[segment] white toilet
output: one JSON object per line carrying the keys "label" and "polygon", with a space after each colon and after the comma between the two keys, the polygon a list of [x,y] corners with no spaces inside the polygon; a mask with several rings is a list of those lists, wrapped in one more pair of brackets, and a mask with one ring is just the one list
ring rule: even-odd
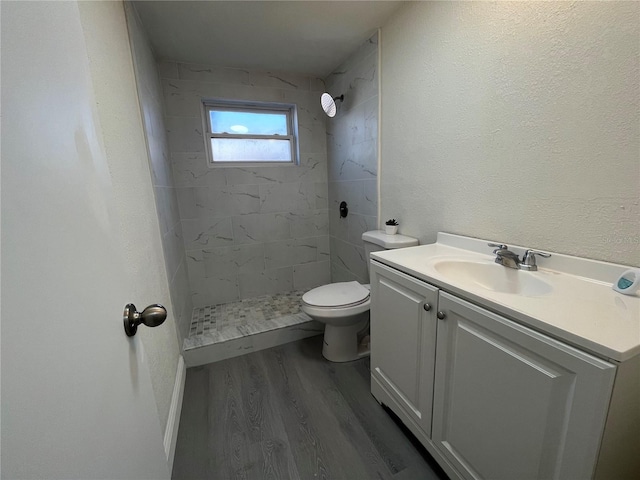
{"label": "white toilet", "polygon": [[[370,293],[369,286],[354,281],[333,283],[315,288],[304,294],[302,298],[302,310],[312,318],[325,324],[325,329],[322,355],[328,360],[334,362],[345,362],[354,360],[369,354],[369,346],[368,337],[364,337],[369,324]],[[366,232],[361,236],[364,242],[367,266],[369,270],[369,253],[376,251],[414,246],[419,244],[418,239],[402,235],[389,235],[380,230]]]}

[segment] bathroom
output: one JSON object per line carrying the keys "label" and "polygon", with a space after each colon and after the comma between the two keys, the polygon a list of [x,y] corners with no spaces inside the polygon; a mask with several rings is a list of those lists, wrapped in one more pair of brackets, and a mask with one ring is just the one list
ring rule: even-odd
{"label": "bathroom", "polygon": [[[636,2],[580,3],[538,2],[378,2],[378,21],[323,71],[275,65],[251,65],[220,56],[216,65],[190,55],[179,50],[167,19],[191,20],[201,30],[207,3],[219,3],[228,19],[245,15],[278,21],[277,13],[294,18],[316,17],[341,22],[339,7],[312,2],[197,2],[69,2],[63,7],[45,6],[50,18],[67,19],[82,46],[77,52],[92,90],[100,123],[99,135],[75,139],[73,151],[98,153],[132,162],[105,166],[117,199],[119,225],[135,225],[137,236],[120,240],[132,273],[139,276],[130,299],[140,306],[161,302],[170,313],[163,328],[142,328],[128,354],[146,359],[149,393],[167,463],[159,476],[170,478],[181,413],[193,408],[181,398],[188,367],[211,362],[217,353],[191,359],[183,355],[183,342],[205,322],[192,323],[194,309],[263,296],[306,290],[335,281],[369,282],[361,233],[382,228],[386,219],[398,219],[401,234],[417,238],[421,245],[433,243],[440,231],[640,268],[640,172],[639,11]],[[66,450],[47,451],[39,428],[25,428],[38,409],[39,425],[70,417],[74,384],[66,374],[72,358],[51,359],[54,378],[43,374],[40,359],[56,357],[57,349],[46,346],[48,338],[59,338],[70,352],[83,338],[63,306],[49,307],[66,327],[64,336],[57,329],[22,325],[14,319],[22,309],[56,304],[52,296],[39,293],[61,280],[55,275],[43,276],[34,271],[25,284],[36,285],[19,302],[3,292],[3,361],[23,365],[25,374],[3,371],[3,461],[8,477],[87,477],[80,460],[73,475],[58,460]],[[208,168],[202,133],[202,97],[297,104],[301,160],[299,167]],[[27,252],[18,242],[45,226],[55,233],[67,219],[59,213],[25,223],[34,204],[9,212],[10,201],[28,201],[10,191],[11,183],[34,188],[32,199],[47,193],[44,170],[14,174],[10,165],[3,179],[3,276],[7,279],[26,275],[24,265],[35,253],[40,273],[52,262],[34,238]],[[47,15],[17,4],[3,7],[3,36],[3,81],[19,68],[44,79],[48,72],[18,61],[42,46],[12,42],[11,19],[37,27]],[[55,427],[78,441],[60,446],[77,451],[106,449],[110,439],[82,442],[80,420]],[[334,118],[325,117],[318,100],[323,92],[344,97]],[[17,461],[28,444],[44,454],[37,465]],[[21,404],[23,396],[44,397],[55,395],[58,411],[44,403]],[[130,478],[125,469],[115,474],[109,462],[93,476]],[[87,252],[83,263],[50,266],[81,272],[91,257]],[[73,243],[63,234],[49,238],[49,247]],[[3,167],[12,136],[3,130]],[[82,361],[101,349],[100,342],[80,353]],[[102,219],[100,201],[92,197],[92,216]],[[294,333],[287,341],[320,334],[322,330]],[[349,216],[340,218],[339,203],[347,201]],[[24,94],[35,109],[38,90]],[[41,390],[23,381],[27,378],[40,379]],[[57,391],[47,378],[69,385]],[[155,58],[160,47],[176,53]],[[157,286],[143,284],[146,277],[157,277]],[[85,319],[92,315],[85,305],[78,307]],[[46,51],[41,58],[56,58],[56,52]],[[246,344],[244,348],[257,351],[264,346]],[[11,98],[3,86],[3,104]]]}

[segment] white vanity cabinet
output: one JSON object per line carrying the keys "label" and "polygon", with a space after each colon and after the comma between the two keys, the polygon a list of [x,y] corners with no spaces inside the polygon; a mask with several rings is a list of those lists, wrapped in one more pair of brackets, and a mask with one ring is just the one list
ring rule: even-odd
{"label": "white vanity cabinet", "polygon": [[373,395],[379,398],[383,388],[398,406],[421,430],[430,436],[432,410],[436,336],[437,288],[380,264],[373,263],[370,270],[371,298],[371,370]]}
{"label": "white vanity cabinet", "polygon": [[438,320],[432,439],[436,447],[465,478],[480,479],[590,479],[593,475],[606,417],[615,373],[615,366],[447,293],[441,291],[439,295],[439,310],[444,318]]}
{"label": "white vanity cabinet", "polygon": [[371,264],[371,361],[372,395],[396,413],[452,478],[477,479],[588,479],[594,476],[614,381],[616,366],[441,290],[434,286],[373,260]]}

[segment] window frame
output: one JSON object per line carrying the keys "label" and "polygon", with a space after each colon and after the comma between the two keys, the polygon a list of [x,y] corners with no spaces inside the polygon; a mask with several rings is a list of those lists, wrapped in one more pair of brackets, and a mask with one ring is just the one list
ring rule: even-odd
{"label": "window frame", "polygon": [[[280,166],[299,165],[299,151],[297,105],[286,103],[232,100],[222,99],[203,99],[201,103],[205,149],[207,157],[207,163],[209,167],[271,166]],[[289,140],[291,155],[291,161],[270,161],[246,160],[230,161],[214,160],[211,144],[213,138],[238,139],[267,139]],[[233,111],[249,113],[286,113],[288,135],[271,135],[224,133],[212,133],[210,113],[211,110],[222,111]]]}

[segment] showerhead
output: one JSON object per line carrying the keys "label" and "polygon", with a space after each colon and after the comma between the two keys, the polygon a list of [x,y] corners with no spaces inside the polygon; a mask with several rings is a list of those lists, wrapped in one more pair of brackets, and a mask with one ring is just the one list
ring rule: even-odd
{"label": "showerhead", "polygon": [[344,95],[337,97],[333,97],[328,93],[324,92],[321,97],[321,104],[324,111],[329,117],[334,117],[337,112],[336,101],[344,102]]}

